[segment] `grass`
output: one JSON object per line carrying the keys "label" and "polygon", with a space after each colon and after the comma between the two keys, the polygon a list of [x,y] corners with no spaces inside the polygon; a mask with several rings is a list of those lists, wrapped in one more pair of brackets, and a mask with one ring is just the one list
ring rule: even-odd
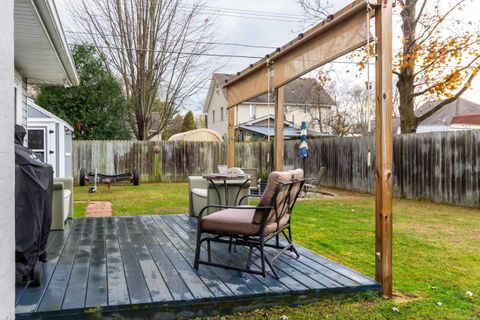
{"label": "grass", "polygon": [[155,184],[151,184],[142,184],[138,186],[133,186],[129,184],[113,184],[110,189],[105,185],[99,185],[96,193],[88,193],[89,186],[80,187],[76,185],[74,195],[76,203],[74,203],[74,211],[83,216],[81,205],[87,206],[83,203],[78,203],[80,201],[83,202],[90,200],[95,201],[112,201],[113,214],[119,216],[161,214],[167,214],[184,213],[188,212],[188,185],[184,183],[163,183]]}
{"label": "grass", "polygon": [[[371,293],[345,299],[329,299],[310,305],[295,307],[280,307],[259,310],[247,313],[218,317],[212,319],[278,319],[284,314],[290,319],[480,319],[480,210],[413,200],[394,199],[394,239],[393,272],[395,295],[394,300],[384,300]],[[292,220],[295,241],[316,252],[370,276],[374,277],[374,196],[335,191],[338,197],[334,199],[304,200],[298,202]],[[88,188],[75,188],[75,200],[112,200],[114,215],[175,213],[188,211],[188,188],[186,184],[144,184],[138,187],[114,185],[110,191],[102,185],[96,194],[87,194]],[[76,213],[82,210],[81,203],[75,205]]]}

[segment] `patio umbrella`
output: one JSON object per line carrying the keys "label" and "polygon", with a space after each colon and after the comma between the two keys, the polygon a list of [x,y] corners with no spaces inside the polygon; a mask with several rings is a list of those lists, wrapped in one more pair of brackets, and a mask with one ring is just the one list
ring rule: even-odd
{"label": "patio umbrella", "polygon": [[300,137],[301,141],[299,149],[299,156],[304,159],[308,158],[309,154],[308,146],[307,141],[307,125],[306,121],[302,121],[301,124],[301,135]]}
{"label": "patio umbrella", "polygon": [[307,124],[305,120],[301,122],[301,133],[300,137],[301,141],[299,148],[299,155],[303,160],[303,166],[304,174],[306,177],[306,166],[305,162],[309,155],[309,153],[307,141]]}

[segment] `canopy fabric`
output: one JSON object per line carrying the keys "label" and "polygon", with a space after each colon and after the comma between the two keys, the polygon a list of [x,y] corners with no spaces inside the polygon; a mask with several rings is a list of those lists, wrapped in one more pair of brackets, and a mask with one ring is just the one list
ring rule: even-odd
{"label": "canopy fabric", "polygon": [[319,25],[300,35],[298,39],[291,42],[251,67],[245,70],[224,85],[227,90],[228,108],[238,105],[243,102],[268,92],[268,73],[267,68],[273,70],[270,81],[272,89],[276,89],[301,76],[343,55],[365,45],[367,41],[367,31],[366,6],[365,1],[355,2],[355,6],[347,8],[332,20]]}

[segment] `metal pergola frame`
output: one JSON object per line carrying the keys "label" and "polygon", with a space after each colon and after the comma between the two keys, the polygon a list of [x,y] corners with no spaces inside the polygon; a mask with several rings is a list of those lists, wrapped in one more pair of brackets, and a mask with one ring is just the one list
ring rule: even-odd
{"label": "metal pergola frame", "polygon": [[[393,0],[356,0],[352,3],[288,43],[226,81],[224,86],[227,90],[228,110],[228,166],[234,166],[234,107],[242,103],[271,90],[275,92],[275,127],[274,150],[274,168],[282,171],[284,159],[284,139],[283,135],[284,119],[284,86],[289,82],[347,53],[366,45],[368,41],[366,16],[375,19],[375,35],[376,41],[375,74],[376,90],[375,94],[376,154],[375,166],[376,184],[375,228],[376,232],[375,259],[375,267],[376,281],[382,284],[382,295],[386,298],[392,298],[392,166],[393,150],[392,117],[392,16]],[[373,9],[370,15],[365,14],[369,8]],[[268,73],[273,73],[270,79]]]}

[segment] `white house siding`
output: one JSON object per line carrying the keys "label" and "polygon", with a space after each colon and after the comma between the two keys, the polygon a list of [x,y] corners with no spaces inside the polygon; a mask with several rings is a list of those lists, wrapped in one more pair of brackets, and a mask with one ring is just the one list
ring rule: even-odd
{"label": "white house siding", "polygon": [[27,126],[27,87],[26,78],[21,75],[18,71],[15,71],[14,84],[14,92],[16,95],[12,101],[14,101],[14,106],[16,103],[17,109],[16,107],[15,120],[16,124]]}
{"label": "white house siding", "polygon": [[[207,128],[213,130],[217,132],[221,135],[227,134],[228,130],[228,115],[226,107],[227,103],[220,88],[215,88],[211,98],[210,105],[208,109],[207,118]],[[222,119],[222,112],[223,114],[223,122]],[[215,112],[215,116],[213,115]]]}
{"label": "white house siding", "polygon": [[0,38],[0,203],[2,207],[2,211],[0,215],[0,251],[2,255],[0,262],[0,319],[14,319],[14,297],[15,293],[14,280],[14,249],[15,245],[14,204],[14,145],[13,141],[14,119],[14,110],[13,103],[14,99],[12,83],[14,82],[14,41],[13,0],[4,0],[0,12],[0,19],[2,26],[2,30]]}
{"label": "white house siding", "polygon": [[[249,103],[243,103],[235,108],[235,124],[236,126],[247,122],[256,119],[266,116],[270,114],[273,115],[275,111],[273,102],[271,103],[269,108],[268,104],[258,103],[253,104]],[[226,100],[222,97],[214,97],[212,99],[211,106],[208,113],[208,128],[216,131],[222,135],[228,131],[228,124],[226,116],[225,114],[224,121],[219,121],[220,107],[226,105]],[[305,113],[304,107],[292,106],[289,108],[289,112],[285,112],[285,119],[290,122],[293,122],[295,127],[299,128],[302,121],[305,120],[310,124],[312,118],[309,112]],[[215,114],[216,120],[214,124],[212,121],[212,110],[216,110]],[[314,130],[319,131],[319,126],[315,124]],[[252,107],[255,111],[254,114],[249,113]],[[327,109],[323,110],[323,114],[326,115],[328,111]],[[324,132],[327,129],[323,128]],[[216,107],[213,109],[214,104]]]}
{"label": "white house siding", "polygon": [[448,131],[449,129],[450,128],[446,125],[419,125],[417,128],[416,132],[419,133],[431,132],[435,132]]}
{"label": "white house siding", "polygon": [[[257,104],[259,103],[253,104],[245,103],[238,106],[238,114],[236,111],[237,117],[234,125],[239,125],[252,120],[260,118],[269,114],[274,114],[274,105],[272,102],[269,107],[268,104]],[[249,113],[252,107],[255,111],[254,114]]]}

